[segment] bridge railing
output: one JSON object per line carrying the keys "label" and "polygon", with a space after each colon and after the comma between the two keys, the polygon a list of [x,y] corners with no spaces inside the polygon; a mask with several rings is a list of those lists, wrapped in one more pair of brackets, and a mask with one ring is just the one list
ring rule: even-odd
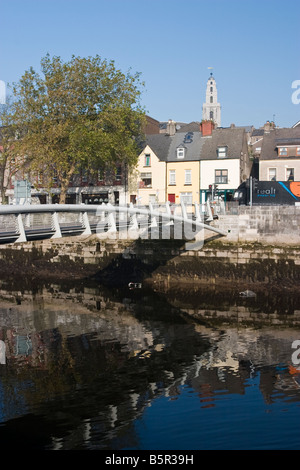
{"label": "bridge railing", "polygon": [[218,233],[218,230],[207,225],[214,218],[210,205],[202,206],[195,204],[189,206],[184,204],[178,205],[166,204],[158,206],[154,205],[144,206],[114,206],[110,204],[92,205],[56,204],[42,205],[6,205],[0,206],[0,243],[23,242],[30,240],[48,238],[55,238],[71,235],[88,235],[94,233],[102,234],[131,229],[137,231],[142,230],[147,231],[151,226],[153,230],[160,224],[167,226],[184,222],[189,229],[192,225],[200,230],[206,227]]}

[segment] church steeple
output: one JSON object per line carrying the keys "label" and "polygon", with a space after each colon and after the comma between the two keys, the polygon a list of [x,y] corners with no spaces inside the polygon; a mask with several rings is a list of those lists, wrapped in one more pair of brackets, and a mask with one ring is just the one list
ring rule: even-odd
{"label": "church steeple", "polygon": [[203,105],[202,112],[202,120],[213,120],[217,127],[221,127],[221,106],[218,102],[217,95],[217,89],[216,82],[213,76],[212,71],[207,82],[206,93],[206,100]]}

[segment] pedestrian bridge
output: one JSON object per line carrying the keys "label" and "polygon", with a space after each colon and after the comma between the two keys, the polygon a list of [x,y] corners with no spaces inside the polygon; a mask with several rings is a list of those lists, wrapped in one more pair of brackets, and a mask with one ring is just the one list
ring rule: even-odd
{"label": "pedestrian bridge", "polygon": [[92,205],[79,204],[81,205],[68,204],[6,205],[0,206],[0,244],[15,243],[21,243],[34,240],[72,236],[97,234],[99,238],[116,238],[124,239],[128,238],[197,240],[204,239],[204,232],[208,231],[220,236],[227,236],[224,232],[210,224],[213,220],[212,210],[209,204],[202,206],[195,204],[189,206],[183,205],[171,205],[167,203],[159,206],[132,206],[115,206],[110,204]]}

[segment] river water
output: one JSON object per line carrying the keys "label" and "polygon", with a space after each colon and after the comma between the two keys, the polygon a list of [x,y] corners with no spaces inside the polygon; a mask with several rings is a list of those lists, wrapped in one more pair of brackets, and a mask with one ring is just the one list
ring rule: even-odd
{"label": "river water", "polygon": [[300,449],[300,368],[295,340],[300,340],[300,297],[286,293],[268,293],[245,298],[237,292],[223,292],[221,288],[213,290],[206,288],[188,289],[183,287],[166,293],[143,289],[108,289],[91,282],[82,281],[70,286],[52,283],[22,287],[0,283],[0,448],[36,450],[103,450],[107,451],[248,449]]}

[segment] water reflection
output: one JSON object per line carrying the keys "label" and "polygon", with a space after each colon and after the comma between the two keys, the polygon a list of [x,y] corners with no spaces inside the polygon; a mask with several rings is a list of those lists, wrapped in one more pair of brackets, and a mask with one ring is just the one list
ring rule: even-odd
{"label": "water reflection", "polygon": [[[115,449],[161,448],[163,440],[157,432],[160,420],[164,419],[165,435],[170,435],[173,417],[164,414],[170,405],[164,402],[193,404],[189,417],[189,432],[193,431],[196,442],[190,441],[184,447],[179,424],[177,437],[172,431],[172,444],[173,448],[197,448],[199,427],[196,417],[200,410],[223,410],[227,399],[234,397],[248,397],[251,386],[257,392],[256,400],[269,406],[280,403],[299,405],[299,369],[291,362],[293,340],[299,339],[297,299],[293,300],[294,312],[262,311],[261,299],[250,299],[256,303],[248,304],[231,293],[191,292],[186,299],[186,291],[166,294],[144,290],[130,291],[125,289],[110,291],[93,284],[80,283],[74,286],[49,285],[35,286],[34,290],[14,290],[3,284],[0,293],[0,345],[5,345],[5,360],[0,367],[0,440],[8,447],[46,449]],[[150,441],[145,441],[145,427],[140,427],[140,422],[157,423]],[[216,426],[210,441],[212,448],[218,441],[218,430]],[[185,411],[176,413],[176,420],[184,419]],[[154,411],[162,399],[165,408]],[[258,404],[250,401],[247,406],[256,408]],[[227,433],[229,441],[231,431],[229,426]]]}

